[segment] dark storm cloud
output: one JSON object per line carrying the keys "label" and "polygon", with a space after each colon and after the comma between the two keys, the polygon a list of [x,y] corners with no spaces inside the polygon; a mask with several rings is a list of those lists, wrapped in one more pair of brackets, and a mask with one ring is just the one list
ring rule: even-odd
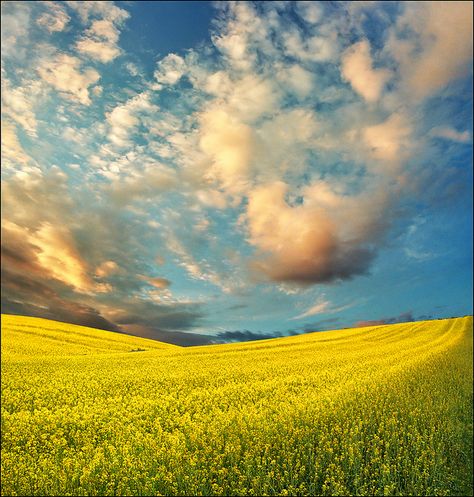
{"label": "dark storm cloud", "polygon": [[206,345],[218,342],[215,337],[201,334],[176,331],[171,331],[161,330],[150,326],[136,325],[123,325],[122,327],[127,334],[151,339],[184,347]]}
{"label": "dark storm cloud", "polygon": [[155,303],[147,300],[129,299],[123,301],[114,316],[114,321],[120,325],[138,325],[168,331],[181,331],[193,328],[199,324],[199,320],[205,317],[198,304],[173,302],[169,304],[163,304]]}
{"label": "dark storm cloud", "polygon": [[[143,287],[165,288],[172,283],[159,275],[148,275],[149,265],[144,263],[150,232],[140,218],[129,219],[126,213],[93,198],[86,204],[75,197],[75,193],[67,185],[67,176],[53,167],[51,171],[24,179],[14,176],[2,182],[2,190],[4,203],[2,233],[2,312],[47,318],[112,331],[123,331],[122,326],[140,325],[144,336],[172,343],[191,345],[209,343],[211,338],[203,336],[178,334],[194,327],[203,316],[203,312],[194,304],[171,301],[164,304],[135,297]],[[76,276],[79,284],[72,280],[68,271],[61,268],[65,257],[81,270]],[[72,209],[73,205],[80,205],[81,209]],[[45,222],[51,228],[45,232]]]}
{"label": "dark storm cloud", "polygon": [[119,327],[102,316],[100,312],[92,307],[62,297],[50,286],[27,276],[10,272],[4,269],[2,273],[2,289],[1,312],[5,313],[39,317],[49,319],[111,331],[121,331]]}
{"label": "dark storm cloud", "polygon": [[328,318],[308,323],[303,326],[302,333],[308,333],[320,331],[323,331],[334,326],[337,326],[337,323],[341,320],[337,317],[331,317],[333,318]]}
{"label": "dark storm cloud", "polygon": [[377,255],[375,249],[371,248],[352,248],[339,254],[328,256],[328,260],[322,260],[320,264],[315,263],[314,260],[307,259],[303,259],[296,265],[290,266],[283,262],[279,265],[275,264],[273,260],[269,263],[262,264],[260,268],[268,274],[272,280],[277,282],[292,283],[307,285],[326,283],[343,280],[348,280],[360,275],[368,274],[373,261]]}
{"label": "dark storm cloud", "polygon": [[354,324],[354,327],[364,327],[381,325],[388,324],[393,324],[407,322],[411,322],[417,320],[422,320],[427,316],[421,316],[417,318],[414,317],[412,311],[408,311],[406,312],[394,317],[390,317],[373,320],[367,320],[359,321]]}
{"label": "dark storm cloud", "polygon": [[228,342],[238,342],[258,340],[269,339],[283,336],[281,332],[265,333],[258,332],[254,332],[247,330],[238,330],[236,331],[230,331],[220,332],[215,336],[219,341]]}

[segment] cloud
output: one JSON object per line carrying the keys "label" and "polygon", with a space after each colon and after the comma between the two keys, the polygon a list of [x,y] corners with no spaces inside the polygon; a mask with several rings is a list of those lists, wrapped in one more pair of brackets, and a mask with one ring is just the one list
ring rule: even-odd
{"label": "cloud", "polygon": [[168,279],[159,277],[152,277],[142,276],[140,277],[150,285],[158,289],[165,289],[169,287],[171,283]]}
{"label": "cloud", "polygon": [[251,164],[251,160],[255,144],[253,133],[250,127],[237,120],[232,114],[218,108],[203,113],[201,117],[201,131],[200,148],[211,158],[212,163],[207,174],[209,178],[220,183],[223,188],[232,193],[237,193],[245,187]]}
{"label": "cloud", "polygon": [[122,206],[127,205],[134,201],[141,201],[149,199],[154,199],[159,193],[174,190],[179,184],[178,178],[174,170],[159,164],[155,164],[145,168],[141,175],[131,176],[119,181],[115,181],[106,189],[112,201],[115,205]]}
{"label": "cloud", "polygon": [[198,303],[182,303],[178,302],[162,303],[156,303],[152,301],[139,298],[126,298],[120,303],[120,307],[110,307],[102,312],[107,318],[116,323],[125,329],[131,325],[136,325],[145,326],[153,330],[170,331],[184,331],[196,327],[204,316]]}
{"label": "cloud", "polygon": [[472,59],[472,41],[473,7],[472,2],[408,2],[403,4],[404,12],[398,19],[395,27],[391,32],[386,47],[389,52],[399,64],[402,81],[402,85],[416,98],[424,98],[434,94],[456,79],[465,75],[470,71]]}
{"label": "cloud", "polygon": [[44,93],[44,89],[39,81],[35,80],[25,81],[24,85],[14,85],[2,74],[2,114],[8,116],[22,127],[29,136],[33,137],[37,137],[37,128],[38,124],[35,112],[35,108]]}
{"label": "cloud", "polygon": [[329,301],[323,297],[318,298],[314,305],[301,314],[291,319],[294,320],[299,319],[310,316],[320,314],[330,314],[337,313],[352,307],[356,305],[357,301],[351,302],[348,304],[340,306],[335,306]]}
{"label": "cloud", "polygon": [[448,127],[436,127],[431,130],[430,134],[434,137],[441,138],[461,143],[469,143],[471,140],[471,136],[470,131],[466,130],[462,132],[452,128]]}
{"label": "cloud", "polygon": [[38,317],[48,319],[114,332],[123,332],[120,328],[103,317],[97,310],[92,307],[82,305],[75,302],[61,300],[50,302],[49,306],[29,304],[20,301],[16,301],[6,298],[2,298],[1,307],[2,313],[9,314]]}
{"label": "cloud", "polygon": [[79,52],[87,55],[93,59],[97,60],[103,63],[107,63],[111,61],[117,57],[120,53],[120,49],[111,43],[107,43],[93,39],[87,38],[79,40],[76,44],[76,47]]}
{"label": "cloud", "polygon": [[282,68],[277,75],[278,79],[288,88],[292,90],[298,97],[302,99],[308,96],[314,88],[314,77],[312,73],[308,71],[298,64],[296,64]]}
{"label": "cloud", "polygon": [[232,273],[225,278],[217,271],[205,260],[199,260],[192,255],[192,251],[181,241],[177,237],[170,233],[168,234],[166,243],[169,250],[177,256],[177,263],[184,268],[190,277],[195,280],[209,282],[220,288],[226,293],[231,293],[235,287],[239,286],[240,281],[233,280]]}
{"label": "cloud", "polygon": [[236,331],[226,331],[217,333],[216,338],[217,336],[218,341],[227,342],[242,342],[275,338],[283,336],[280,332],[270,333],[254,332],[247,330],[240,330]]}
{"label": "cloud", "polygon": [[295,27],[283,31],[282,37],[286,55],[301,61],[322,62],[327,62],[334,59],[339,49],[337,37],[337,33],[328,29],[324,33],[320,31],[319,35],[307,37],[303,37],[299,29]]}
{"label": "cloud", "polygon": [[83,73],[81,70],[81,61],[77,57],[62,53],[59,53],[52,59],[43,60],[37,70],[41,78],[59,91],[63,96],[83,105],[90,105],[91,101],[89,93],[89,87],[95,84],[100,78],[99,74],[95,69],[87,68]]}
{"label": "cloud", "polygon": [[109,20],[113,22],[120,23],[124,21],[130,17],[130,14],[125,10],[118,7],[112,2],[105,2],[98,0],[90,0],[86,2],[82,1],[67,1],[66,4],[71,8],[76,11],[83,23],[87,23],[90,18],[98,17]]}
{"label": "cloud", "polygon": [[386,318],[382,318],[377,320],[373,320],[359,321],[354,324],[354,327],[367,327],[383,325],[387,324],[391,324],[407,322],[411,322],[417,320],[413,316],[412,310],[407,312],[403,313],[398,316]]}
{"label": "cloud", "polygon": [[151,339],[184,347],[206,345],[216,343],[215,337],[208,335],[175,331],[169,331],[157,329],[139,325],[127,325],[123,327],[128,334]]}
{"label": "cloud", "polygon": [[322,5],[314,2],[299,1],[295,3],[296,10],[302,19],[310,24],[316,24],[322,20],[324,14]]}
{"label": "cloud", "polygon": [[317,299],[319,300],[311,307],[308,310],[292,319],[298,319],[309,316],[327,312],[329,308],[331,303],[329,301],[321,299]]}
{"label": "cloud", "polygon": [[[280,181],[273,183],[255,188],[249,193],[247,211],[245,217],[249,231],[249,242],[258,248],[262,255],[254,261],[253,266],[274,281],[306,284],[327,282],[343,279],[348,279],[356,275],[366,273],[375,255],[375,246],[385,228],[386,219],[382,214],[386,207],[387,200],[383,194],[371,199],[339,195],[323,182],[317,182],[304,189],[303,203],[290,206],[285,199],[288,192],[288,185]],[[345,222],[349,215],[353,221],[350,226]]]}
{"label": "cloud", "polygon": [[15,167],[19,163],[25,165],[32,159],[27,155],[18,139],[16,132],[16,127],[7,120],[2,120],[1,125],[1,143],[2,163],[4,167]]}
{"label": "cloud", "polygon": [[64,30],[69,22],[70,18],[63,7],[59,3],[53,2],[43,2],[44,5],[46,5],[48,10],[36,19],[37,24],[41,26],[46,29],[49,33],[60,32]]}
{"label": "cloud", "polygon": [[362,134],[365,143],[369,150],[369,154],[373,159],[382,163],[395,165],[399,164],[410,155],[412,146],[413,146],[410,139],[412,131],[411,125],[406,116],[400,113],[393,113],[388,119],[381,123],[364,128]]}
{"label": "cloud", "polygon": [[186,67],[185,60],[180,56],[172,53],[168,55],[160,61],[159,60],[158,66],[154,73],[154,76],[157,81],[162,84],[173,85],[179,81],[186,71]]}
{"label": "cloud", "polygon": [[145,91],[136,95],[125,102],[114,107],[111,111],[106,114],[109,127],[108,138],[112,144],[121,148],[130,147],[134,144],[131,139],[139,124],[143,122],[147,114],[158,112],[158,107],[151,102],[151,96],[149,92]]}
{"label": "cloud", "polygon": [[[414,257],[425,257],[427,244],[407,244],[404,235],[422,204],[430,217],[435,200],[454,199],[470,180],[464,157],[470,137],[469,91],[423,103],[422,97],[433,95],[470,70],[465,46],[456,48],[466,35],[449,32],[457,29],[454,20],[466,6],[439,4],[401,4],[396,9],[379,2],[369,9],[340,3],[226,2],[216,5],[218,14],[211,24],[212,42],[160,57],[153,76],[145,71],[149,51],[128,45],[120,66],[124,78],[99,77],[100,63],[113,63],[122,52],[119,35],[130,13],[110,2],[65,2],[56,4],[3,2],[2,59],[2,147],[5,180],[2,188],[5,225],[4,268],[11,275],[6,295],[14,305],[37,310],[54,304],[58,315],[65,316],[68,308],[80,320],[97,313],[115,326],[160,338],[206,326],[216,329],[213,305],[228,309],[230,293],[251,301],[257,293],[264,309],[272,308],[271,319],[299,319],[339,312],[346,307],[326,300],[295,302],[309,295],[309,285],[322,285],[369,274],[380,251],[394,245]],[[435,53],[442,56],[440,68],[417,73]],[[178,339],[204,343],[217,339],[189,334]],[[219,327],[230,330],[237,315],[230,314]],[[166,256],[166,265],[157,269],[156,254]],[[414,90],[422,76],[429,84]],[[32,281],[14,284],[24,274]],[[439,24],[445,13],[449,28]],[[453,48],[446,63],[448,43]],[[248,319],[260,319],[259,311]]]}
{"label": "cloud", "polygon": [[109,276],[117,273],[121,271],[121,269],[115,261],[104,261],[97,267],[95,271],[95,275],[100,278],[105,278]]}
{"label": "cloud", "polygon": [[86,30],[85,34],[92,37],[96,37],[100,39],[106,40],[112,43],[116,43],[119,38],[120,32],[116,25],[112,20],[108,19],[99,19],[93,21],[90,27]]}
{"label": "cloud", "polygon": [[119,38],[120,32],[113,19],[99,19],[93,21],[90,27],[84,33],[81,39],[77,41],[76,48],[79,52],[103,63],[109,63],[122,53],[117,44]]}
{"label": "cloud", "polygon": [[[2,227],[2,232],[7,244],[4,249],[10,256],[9,261],[19,260],[34,267],[37,273],[41,273],[43,279],[48,280],[52,278],[60,281],[81,293],[90,293],[107,291],[107,287],[95,283],[89,276],[89,270],[87,264],[80,255],[67,228],[55,226],[47,222],[42,223],[37,230],[30,232],[18,225],[9,221],[5,221]],[[23,249],[22,259],[12,256],[14,249],[10,247],[12,243],[20,244]]]}
{"label": "cloud", "polygon": [[355,91],[361,95],[367,102],[372,103],[378,101],[386,84],[392,75],[388,69],[374,69],[372,58],[370,52],[370,46],[368,40],[363,40],[348,48],[342,56],[342,75],[351,85]]}
{"label": "cloud", "polygon": [[340,327],[339,323],[341,318],[335,317],[331,318],[327,318],[305,324],[302,330],[304,334],[305,333],[309,333],[327,330],[330,329],[336,329]]}
{"label": "cloud", "polygon": [[11,59],[24,60],[29,52],[30,40],[31,6],[25,2],[1,2],[1,15],[2,19],[1,26],[1,53],[2,59]]}

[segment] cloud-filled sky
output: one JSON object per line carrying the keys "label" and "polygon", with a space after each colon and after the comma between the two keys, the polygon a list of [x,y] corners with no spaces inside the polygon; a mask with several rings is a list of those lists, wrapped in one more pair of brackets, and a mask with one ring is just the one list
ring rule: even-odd
{"label": "cloud-filled sky", "polygon": [[368,323],[472,314],[472,2],[103,2],[2,2],[2,312],[45,317],[184,344],[245,340]]}

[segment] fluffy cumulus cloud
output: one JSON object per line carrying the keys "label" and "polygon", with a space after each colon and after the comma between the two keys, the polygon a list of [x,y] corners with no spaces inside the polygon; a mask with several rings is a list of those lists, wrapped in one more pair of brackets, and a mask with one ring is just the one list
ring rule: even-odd
{"label": "fluffy cumulus cloud", "polygon": [[100,75],[95,69],[88,67],[83,70],[80,59],[74,56],[63,53],[58,53],[51,59],[44,60],[37,70],[39,75],[44,81],[52,86],[68,98],[83,105],[91,105],[89,87],[93,85],[100,79]]}
{"label": "fluffy cumulus cloud", "polygon": [[376,102],[380,97],[384,87],[391,75],[387,69],[374,69],[370,51],[370,46],[368,40],[363,40],[348,48],[344,53],[342,57],[342,75],[351,85],[355,91],[361,95],[367,102]]}
{"label": "fluffy cumulus cloud", "polygon": [[[436,233],[441,198],[455,198],[463,206],[457,219],[462,220],[468,203],[457,186],[470,178],[469,150],[472,145],[472,95],[467,89],[472,81],[472,4],[468,2],[345,3],[319,2],[221,2],[214,5],[214,17],[193,44],[178,35],[168,49],[145,33],[126,33],[159,6],[140,2],[132,9],[123,2],[3,2],[2,7],[2,188],[4,310],[82,323],[183,344],[194,344],[271,337],[280,322],[322,317],[314,326],[345,322],[339,315],[355,312],[387,266],[398,268],[391,275],[394,286],[402,264],[390,259],[398,249],[405,264],[409,229],[417,215],[429,220],[418,231]],[[355,299],[343,293],[350,285],[362,294]],[[430,264],[430,258],[411,258],[409,264]],[[183,9],[202,9],[200,3],[179,5]],[[454,238],[464,230],[452,227]],[[351,317],[350,324],[365,317]]]}
{"label": "fluffy cumulus cloud", "polygon": [[121,51],[117,43],[120,35],[120,27],[128,17],[128,13],[121,8],[117,11],[112,8],[111,13],[101,7],[96,9],[101,17],[93,20],[89,27],[84,32],[81,38],[77,41],[76,46],[77,51],[84,55],[101,62],[106,63],[110,62],[120,55]]}
{"label": "fluffy cumulus cloud", "polygon": [[473,46],[472,38],[473,6],[471,2],[464,2],[411,2],[406,4],[403,14],[398,18],[392,30],[387,49],[397,61],[402,77],[402,84],[417,97],[423,98],[435,93],[452,81],[467,74],[469,70]]}
{"label": "fluffy cumulus cloud", "polygon": [[[325,182],[317,182],[304,187],[301,202],[291,205],[287,202],[288,185],[281,181],[258,187],[250,193],[246,217],[250,234],[249,241],[265,255],[254,264],[272,280],[295,282],[304,284],[329,282],[339,279],[347,279],[366,272],[375,254],[374,248],[383,228],[383,214],[386,201],[383,194],[369,201],[336,193]],[[353,220],[349,226],[346,221],[349,215]]]}
{"label": "fluffy cumulus cloud", "polygon": [[41,26],[51,33],[63,31],[66,27],[70,20],[70,17],[67,13],[63,6],[57,3],[53,2],[44,2],[47,7],[47,10],[37,18],[37,24]]}

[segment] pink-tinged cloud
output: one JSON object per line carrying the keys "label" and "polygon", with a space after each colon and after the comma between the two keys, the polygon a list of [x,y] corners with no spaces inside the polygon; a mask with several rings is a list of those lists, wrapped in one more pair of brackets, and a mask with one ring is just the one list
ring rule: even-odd
{"label": "pink-tinged cloud", "polygon": [[[306,284],[327,282],[342,279],[347,279],[366,272],[375,255],[374,244],[378,242],[385,225],[384,212],[387,202],[383,195],[360,197],[353,197],[337,194],[325,182],[317,182],[305,188],[303,204],[290,206],[285,199],[289,186],[280,180],[254,189],[249,195],[246,217],[249,231],[249,242],[257,248],[259,254],[253,263],[253,267],[275,281]],[[347,223],[349,217],[352,221]]]}
{"label": "pink-tinged cloud", "polygon": [[374,69],[370,50],[370,46],[368,40],[363,40],[348,48],[342,57],[342,75],[351,85],[353,89],[363,97],[369,103],[376,102],[380,97],[385,85],[391,77],[391,72],[386,69]]}
{"label": "pink-tinged cloud", "polygon": [[[417,98],[423,98],[433,94],[441,89],[454,80],[467,74],[472,61],[473,43],[473,2],[451,1],[442,2],[404,2],[405,13],[398,19],[396,29],[389,37],[387,47],[399,64],[402,78],[402,85],[413,95]],[[410,31],[416,36],[406,39],[406,31]]]}

